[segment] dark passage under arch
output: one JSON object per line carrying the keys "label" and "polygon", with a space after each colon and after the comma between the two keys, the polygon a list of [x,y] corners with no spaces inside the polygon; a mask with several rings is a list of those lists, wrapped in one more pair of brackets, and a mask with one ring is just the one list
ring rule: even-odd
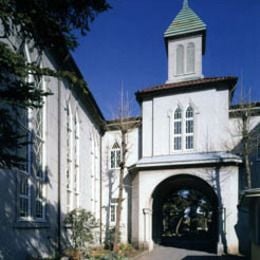
{"label": "dark passage under arch", "polygon": [[200,178],[188,175],[178,175],[169,178],[160,183],[156,188],[153,194],[153,216],[152,221],[153,229],[152,236],[155,243],[167,246],[172,246],[190,249],[201,250],[212,252],[216,252],[218,237],[218,199],[212,187]]}

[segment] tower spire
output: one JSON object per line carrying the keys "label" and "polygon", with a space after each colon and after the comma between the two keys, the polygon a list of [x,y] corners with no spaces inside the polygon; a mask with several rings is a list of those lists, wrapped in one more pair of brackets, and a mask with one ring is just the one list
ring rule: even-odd
{"label": "tower spire", "polygon": [[183,8],[185,8],[189,7],[189,3],[188,0],[183,0]]}

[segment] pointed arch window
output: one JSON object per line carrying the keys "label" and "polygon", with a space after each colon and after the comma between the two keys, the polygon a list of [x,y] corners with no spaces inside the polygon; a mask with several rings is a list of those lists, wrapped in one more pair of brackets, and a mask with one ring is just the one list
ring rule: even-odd
{"label": "pointed arch window", "polygon": [[185,133],[185,139],[186,149],[189,150],[194,148],[194,111],[192,107],[190,106],[189,106],[186,111],[185,118],[186,119],[185,122],[186,126]]}
{"label": "pointed arch window", "polygon": [[110,165],[111,169],[119,168],[120,167],[121,155],[121,150],[119,145],[118,142],[115,142],[112,147],[110,154]]}
{"label": "pointed arch window", "polygon": [[187,49],[187,73],[194,73],[195,71],[195,47],[194,43],[190,42],[189,44],[188,42]]}
{"label": "pointed arch window", "polygon": [[177,75],[181,75],[184,74],[184,47],[183,45],[179,45],[177,46],[176,57],[176,73]]}
{"label": "pointed arch window", "polygon": [[180,107],[179,107],[175,110],[174,115],[174,150],[177,151],[182,149],[182,111]]}
{"label": "pointed arch window", "polygon": [[[20,165],[19,169],[23,171],[23,176],[17,181],[18,189],[18,195],[17,197],[19,200],[17,204],[18,208],[18,217],[23,220],[31,220],[35,219],[45,221],[46,188],[45,182],[46,178],[45,162],[46,163],[45,139],[46,125],[46,99],[44,96],[40,102],[39,100],[36,107],[25,109],[21,109],[19,112],[19,118],[18,120],[24,128],[24,141],[29,144],[21,150],[19,148],[17,153],[22,153],[27,162]],[[33,63],[42,68],[42,56],[37,51],[33,49],[25,42],[23,53],[26,60],[29,64]],[[29,70],[26,81],[39,91],[46,91],[46,82],[44,76],[36,75]]]}

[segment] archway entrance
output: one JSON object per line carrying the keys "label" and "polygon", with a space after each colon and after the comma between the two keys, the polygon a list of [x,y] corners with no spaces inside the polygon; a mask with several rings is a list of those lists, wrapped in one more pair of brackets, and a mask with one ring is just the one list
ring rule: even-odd
{"label": "archway entrance", "polygon": [[158,185],[153,194],[153,231],[152,235],[155,243],[167,246],[172,246],[190,249],[203,250],[212,252],[216,251],[218,236],[218,199],[213,189],[206,182],[199,178],[187,175],[178,175],[167,179]]}

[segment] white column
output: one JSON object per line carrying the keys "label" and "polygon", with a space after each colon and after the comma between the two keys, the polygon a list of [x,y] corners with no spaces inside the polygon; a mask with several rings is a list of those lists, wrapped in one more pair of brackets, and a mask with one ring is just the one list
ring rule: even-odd
{"label": "white column", "polygon": [[149,250],[150,252],[153,248],[152,233],[152,210],[149,208],[143,208],[143,212],[144,226],[143,224],[144,230],[144,237],[143,246],[144,248]]}

